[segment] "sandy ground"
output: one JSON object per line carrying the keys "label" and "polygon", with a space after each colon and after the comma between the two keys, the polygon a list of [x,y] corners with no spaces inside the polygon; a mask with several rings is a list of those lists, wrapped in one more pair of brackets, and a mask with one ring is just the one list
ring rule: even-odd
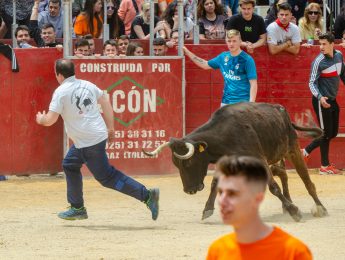
{"label": "sandy ground", "polygon": [[[161,190],[160,216],[156,222],[152,221],[149,210],[141,203],[112,190],[103,188],[92,178],[85,178],[84,185],[85,200],[90,219],[79,221],[64,221],[57,218],[56,214],[67,206],[65,199],[65,181],[63,177],[37,176],[17,178],[13,177],[4,182],[0,182],[0,259],[194,259],[204,259],[209,245],[215,239],[221,235],[231,231],[230,227],[225,226],[221,223],[217,207],[214,215],[205,221],[201,221],[201,213],[209,193],[210,175],[205,182],[207,189],[193,196],[182,193],[182,184],[178,175],[171,176],[141,177],[137,179],[149,187],[158,186]],[[279,200],[268,193],[261,210],[263,218],[266,222],[277,225],[306,242],[313,252],[315,259],[345,259],[345,176],[321,176],[314,174],[310,175],[317,186],[319,197],[328,210],[330,216],[323,218],[313,218],[310,212],[313,202],[307,193],[301,181],[295,173],[289,173],[291,194],[296,204],[303,213],[303,222],[295,223],[288,215],[283,215]]]}

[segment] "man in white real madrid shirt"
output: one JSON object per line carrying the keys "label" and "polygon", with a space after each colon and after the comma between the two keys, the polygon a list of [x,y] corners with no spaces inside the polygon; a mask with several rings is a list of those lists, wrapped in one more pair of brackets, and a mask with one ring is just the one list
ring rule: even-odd
{"label": "man in white real madrid shirt", "polygon": [[[113,113],[111,105],[108,99],[101,89],[90,82],[84,80],[76,79],[75,74],[75,66],[71,60],[64,59],[60,59],[55,62],[55,72],[56,78],[60,85],[55,91],[50,104],[48,113],[42,112],[38,112],[36,116],[36,122],[41,125],[46,126],[51,126],[58,120],[59,114],[63,118],[68,136],[72,139],[73,143],[63,161],[63,168],[66,175],[67,189],[67,200],[71,206],[68,210],[58,214],[58,217],[67,220],[85,219],[88,218],[86,208],[84,207],[82,175],[80,170],[83,164],[85,164],[98,182],[105,187],[113,189],[135,198],[145,203],[151,212],[153,221],[157,219],[159,210],[158,202],[159,200],[159,189],[154,189],[148,190],[145,186],[126,175],[109,164],[105,148],[107,139],[112,142],[114,135],[114,128]],[[103,113],[103,118],[100,112],[98,104],[101,106]]]}

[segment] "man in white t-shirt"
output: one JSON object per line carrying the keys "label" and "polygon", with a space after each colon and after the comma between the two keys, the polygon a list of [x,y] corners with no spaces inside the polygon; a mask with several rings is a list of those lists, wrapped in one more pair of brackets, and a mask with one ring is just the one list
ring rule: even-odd
{"label": "man in white t-shirt", "polygon": [[[146,187],[113,167],[109,163],[105,148],[107,139],[111,142],[114,138],[114,132],[113,111],[110,103],[104,92],[95,85],[90,82],[83,80],[75,79],[75,68],[72,60],[60,59],[55,62],[55,72],[56,78],[60,85],[55,91],[50,104],[48,113],[42,112],[38,112],[36,116],[36,122],[41,125],[46,126],[52,126],[58,119],[60,114],[63,119],[68,136],[72,139],[73,143],[63,161],[63,168],[66,175],[67,189],[67,199],[71,206],[68,210],[58,214],[58,217],[67,220],[85,219],[88,218],[87,212],[84,206],[82,176],[80,169],[84,163],[98,182],[100,182],[104,187],[111,188],[133,197],[145,203],[151,211],[153,220],[157,220],[159,209],[159,189],[146,189]],[[103,113],[103,118],[100,112],[98,104],[101,106]]]}
{"label": "man in white t-shirt", "polygon": [[301,39],[299,29],[296,25],[290,22],[292,17],[291,6],[287,3],[283,3],[278,6],[277,20],[269,25],[267,28],[267,40],[269,52],[272,54],[276,54],[284,51],[288,52],[292,54],[298,54],[300,49],[300,45]]}

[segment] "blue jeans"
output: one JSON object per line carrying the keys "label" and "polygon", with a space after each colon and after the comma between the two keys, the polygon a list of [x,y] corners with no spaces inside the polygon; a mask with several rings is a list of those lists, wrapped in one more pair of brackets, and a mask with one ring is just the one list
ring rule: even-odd
{"label": "blue jeans", "polygon": [[106,139],[96,145],[79,149],[72,145],[63,161],[63,168],[66,175],[67,189],[67,201],[74,207],[80,207],[84,205],[83,194],[83,188],[82,175],[80,170],[84,162],[97,181],[105,187],[113,189],[135,198],[141,201],[145,201],[148,197],[149,193],[145,186],[126,175],[109,164],[108,158],[105,151]]}

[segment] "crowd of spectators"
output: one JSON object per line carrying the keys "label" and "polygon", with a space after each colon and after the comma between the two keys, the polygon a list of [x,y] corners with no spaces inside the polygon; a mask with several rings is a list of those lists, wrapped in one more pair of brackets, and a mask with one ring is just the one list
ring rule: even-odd
{"label": "crowd of spectators", "polygon": [[[186,40],[193,40],[194,26],[199,24],[199,39],[204,40],[220,40],[225,39],[226,30],[235,29],[240,31],[242,39],[242,48],[251,53],[260,46],[267,45],[271,55],[284,51],[294,54],[298,53],[300,45],[309,47],[317,40],[323,28],[322,0],[275,0],[269,8],[265,17],[255,14],[255,4],[263,1],[253,0],[198,0],[197,9],[193,10],[195,0],[183,0],[183,6],[184,18],[182,27],[183,35]],[[104,46],[102,55],[109,56],[128,55],[135,55],[137,49],[139,54],[143,46],[130,45],[131,39],[150,39],[150,20],[154,18],[154,38],[161,38],[165,40],[165,48],[171,48],[177,45],[179,24],[177,0],[159,0],[157,9],[153,18],[151,17],[150,4],[142,0],[106,0],[106,18],[104,18],[104,0],[78,0],[73,2],[73,29],[72,36],[76,39],[74,48],[76,55],[82,56],[95,54],[95,46],[94,39],[103,38],[111,39],[109,47]],[[15,32],[18,47],[23,48],[46,47],[62,47],[64,14],[61,0],[27,0],[24,5],[22,1],[17,1],[16,12],[18,27]],[[1,0],[0,5],[0,38],[10,39],[13,20],[13,0]],[[343,35],[345,28],[345,3],[343,3],[340,13],[336,17],[334,27],[334,34],[336,39],[344,39]],[[107,23],[109,27],[109,35],[104,36],[103,23]],[[107,48],[112,49],[115,45],[116,51],[109,52]],[[89,41],[89,46],[85,46],[85,40]],[[197,22],[194,16],[194,10],[197,14]],[[128,53],[127,46],[131,46]],[[82,49],[89,48],[88,52]],[[345,47],[345,43],[340,44]]]}

